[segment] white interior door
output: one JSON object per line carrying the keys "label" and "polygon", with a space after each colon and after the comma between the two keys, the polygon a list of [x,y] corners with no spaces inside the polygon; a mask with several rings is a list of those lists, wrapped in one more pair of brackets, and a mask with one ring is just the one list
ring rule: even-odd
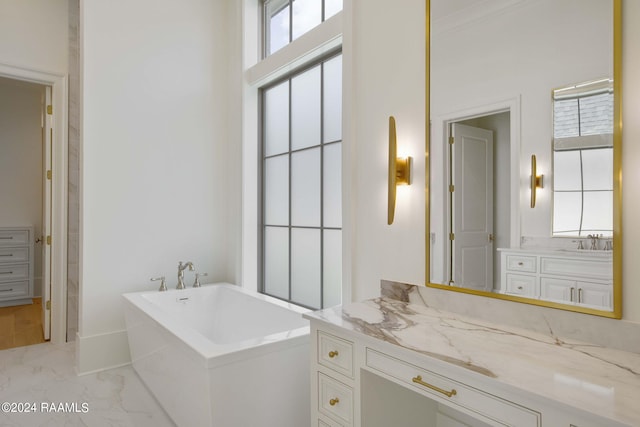
{"label": "white interior door", "polygon": [[491,291],[493,287],[493,137],[492,131],[455,123],[451,127],[453,139],[452,162],[453,174],[452,172],[453,186],[450,191],[452,195],[452,269],[454,285],[478,290]]}
{"label": "white interior door", "polygon": [[42,232],[43,236],[42,247],[42,321],[44,340],[50,340],[51,322],[51,244],[51,221],[52,191],[52,154],[53,132],[52,89],[49,85],[46,89],[45,104],[43,114],[43,193],[43,199]]}

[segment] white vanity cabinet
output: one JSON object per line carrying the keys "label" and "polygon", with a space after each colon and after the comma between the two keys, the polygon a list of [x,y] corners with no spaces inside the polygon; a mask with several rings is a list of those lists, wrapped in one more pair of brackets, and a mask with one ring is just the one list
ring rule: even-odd
{"label": "white vanity cabinet", "polygon": [[[312,322],[312,367],[311,372],[312,426],[346,426],[387,427],[391,421],[396,427],[422,425],[437,427],[474,427],[505,426],[538,427],[542,426],[540,413],[510,400],[478,389],[476,385],[465,384],[465,378],[455,378],[437,373],[425,367],[424,363],[403,351],[353,337],[325,327],[319,327]],[[395,411],[406,406],[412,399],[414,403],[410,410]],[[372,375],[380,379],[367,383],[365,377]],[[370,410],[362,411],[363,407]]]}
{"label": "white vanity cabinet", "polygon": [[0,227],[0,307],[25,304],[31,304],[33,293],[33,227]]}
{"label": "white vanity cabinet", "polygon": [[353,342],[326,331],[315,330],[312,334],[311,352],[312,356],[311,391],[314,422],[313,425],[328,426],[354,426],[354,355]]}
{"label": "white vanity cabinet", "polygon": [[[640,370],[640,355],[571,344],[566,347],[550,337],[511,328],[502,330],[499,326],[432,309],[423,305],[400,302],[391,298],[379,298],[305,314],[310,321],[311,345],[311,426],[334,427],[411,427],[418,426],[445,427],[486,427],[491,426],[542,427],[628,427],[640,425],[640,411],[636,404],[640,381],[634,373]],[[591,350],[599,357],[591,357]]]}
{"label": "white vanity cabinet", "polygon": [[548,250],[499,249],[501,256],[501,286],[500,291],[506,294],[572,304],[598,309],[611,310],[613,298],[613,275],[611,252],[593,253],[568,252]]}

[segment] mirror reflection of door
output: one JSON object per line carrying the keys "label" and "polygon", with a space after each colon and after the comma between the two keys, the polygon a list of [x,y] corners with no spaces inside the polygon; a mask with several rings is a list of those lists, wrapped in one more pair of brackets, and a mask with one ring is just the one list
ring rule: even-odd
{"label": "mirror reflection of door", "polygon": [[493,283],[493,137],[492,131],[454,123],[451,127],[453,142],[451,146],[451,166],[453,181],[450,187],[450,196],[452,211],[451,219],[452,263],[452,280],[454,284],[477,290],[491,290]]}
{"label": "mirror reflection of door", "polygon": [[450,123],[449,128],[449,225],[450,240],[448,261],[449,267],[449,285],[483,291],[491,291],[499,287],[500,258],[496,253],[496,249],[502,244],[508,244],[510,239],[509,217],[510,213],[510,113],[506,111]]}

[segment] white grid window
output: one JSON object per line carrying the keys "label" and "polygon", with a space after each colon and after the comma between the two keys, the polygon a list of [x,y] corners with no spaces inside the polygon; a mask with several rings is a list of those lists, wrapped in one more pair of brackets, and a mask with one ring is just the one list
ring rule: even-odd
{"label": "white grid window", "polygon": [[261,289],[263,293],[315,309],[341,303],[342,249],[341,161],[342,143],[342,54],[336,54],[270,85],[262,89],[262,153],[261,157],[262,179],[262,224]]}
{"label": "white grid window", "polygon": [[342,10],[343,6],[342,0],[265,0],[264,5],[264,57],[272,54]]}

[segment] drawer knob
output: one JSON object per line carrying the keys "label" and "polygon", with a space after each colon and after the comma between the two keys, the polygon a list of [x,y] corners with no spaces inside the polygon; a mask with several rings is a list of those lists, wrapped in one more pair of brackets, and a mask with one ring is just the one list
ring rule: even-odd
{"label": "drawer knob", "polygon": [[518,262],[518,266],[523,266],[523,262]]}
{"label": "drawer knob", "polygon": [[332,406],[334,406],[339,403],[339,398],[335,397],[337,398],[330,399],[329,404]]}
{"label": "drawer knob", "polygon": [[524,288],[522,286],[518,286],[517,288],[518,290],[522,290]]}
{"label": "drawer knob", "polygon": [[413,382],[421,385],[430,389],[438,392],[447,396],[447,397],[451,397],[457,394],[457,392],[454,388],[450,391],[445,390],[436,386],[423,381],[422,377],[419,375],[411,379]]}
{"label": "drawer knob", "polygon": [[330,351],[328,354],[329,358],[334,358],[338,356],[339,354],[337,350],[335,351]]}

